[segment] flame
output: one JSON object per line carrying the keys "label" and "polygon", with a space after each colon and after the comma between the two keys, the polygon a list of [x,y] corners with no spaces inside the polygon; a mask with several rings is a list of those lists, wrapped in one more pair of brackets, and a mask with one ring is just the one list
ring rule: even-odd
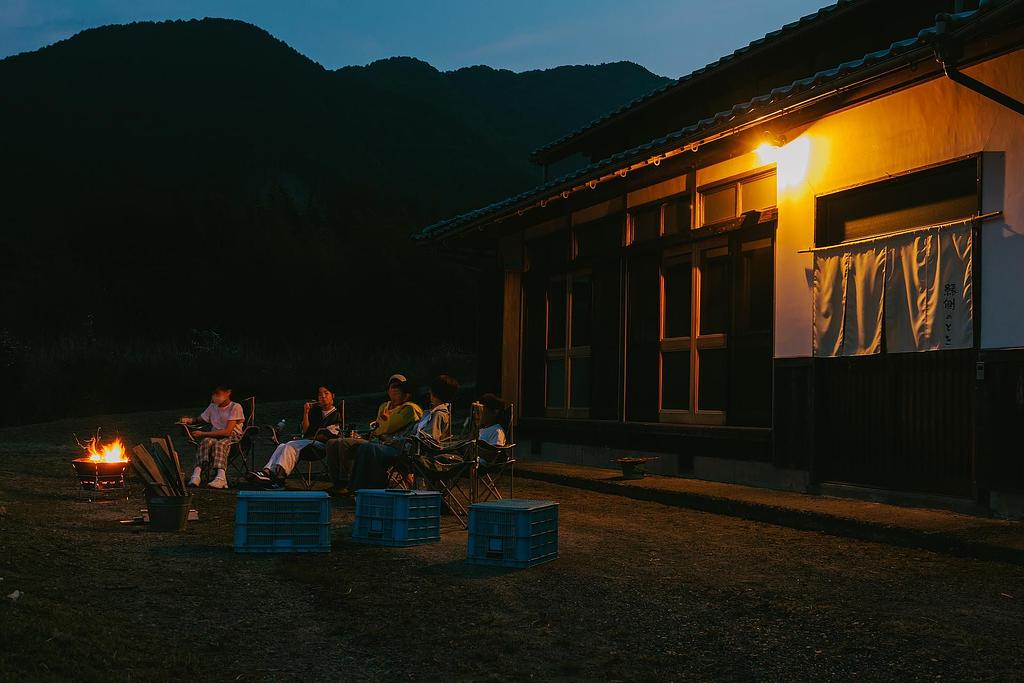
{"label": "flame", "polygon": [[85,444],[88,460],[95,462],[126,462],[125,451],[124,445],[120,438],[116,439],[112,442],[105,444],[100,444],[98,438],[94,437]]}

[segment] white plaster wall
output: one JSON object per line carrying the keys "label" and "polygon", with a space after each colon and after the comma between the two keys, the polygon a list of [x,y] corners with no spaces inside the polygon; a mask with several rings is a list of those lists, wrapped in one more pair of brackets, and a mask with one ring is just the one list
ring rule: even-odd
{"label": "white plaster wall", "polygon": [[[979,309],[982,317],[981,345],[985,348],[1024,346],[1024,117],[944,78],[940,78],[821,119],[808,128],[786,132],[789,142],[779,158],[779,220],[776,249],[776,302],[775,357],[805,357],[811,355],[811,255],[796,253],[813,245],[815,196],[978,152],[984,152],[983,211],[1003,210],[1003,218],[984,223],[981,260],[982,290]],[[966,69],[970,75],[1017,98],[1024,99],[1024,49]],[[792,167],[807,164],[801,181],[784,187]],[[759,161],[748,162],[752,169]]]}

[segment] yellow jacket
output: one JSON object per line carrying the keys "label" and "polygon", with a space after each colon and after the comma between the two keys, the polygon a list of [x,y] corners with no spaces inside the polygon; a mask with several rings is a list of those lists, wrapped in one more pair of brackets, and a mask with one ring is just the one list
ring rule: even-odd
{"label": "yellow jacket", "polygon": [[423,414],[422,408],[412,401],[406,402],[394,408],[389,409],[389,402],[385,401],[378,408],[376,420],[377,426],[371,434],[377,437],[395,434],[419,421]]}

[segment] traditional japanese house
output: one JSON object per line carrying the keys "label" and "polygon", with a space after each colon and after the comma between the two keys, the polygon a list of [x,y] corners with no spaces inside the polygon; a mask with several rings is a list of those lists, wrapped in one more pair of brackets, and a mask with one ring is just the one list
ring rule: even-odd
{"label": "traditional japanese house", "polygon": [[952,504],[1019,514],[1024,507],[1024,100],[1024,1],[845,0],[798,20],[534,152],[544,182],[527,192],[423,229],[416,238],[431,247],[471,254],[480,266],[480,389],[497,389],[518,404],[524,456],[606,465],[615,454],[657,454],[656,472],[776,487],[942,499]]}

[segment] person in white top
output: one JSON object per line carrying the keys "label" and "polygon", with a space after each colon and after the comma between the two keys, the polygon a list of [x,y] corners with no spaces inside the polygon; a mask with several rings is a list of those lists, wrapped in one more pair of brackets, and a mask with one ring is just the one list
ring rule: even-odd
{"label": "person in white top", "polygon": [[507,438],[503,427],[500,422],[501,415],[506,411],[507,405],[504,400],[492,393],[488,393],[480,397],[475,406],[478,412],[479,428],[477,440],[500,448],[507,444]]}
{"label": "person in white top", "polygon": [[190,425],[199,422],[209,425],[209,430],[192,430],[191,434],[198,442],[195,466],[188,485],[192,487],[200,486],[204,472],[213,474],[207,484],[209,488],[222,489],[228,488],[226,468],[231,446],[241,438],[245,416],[241,405],[231,400],[232,388],[224,384],[216,386],[211,395],[211,404],[197,417],[184,416],[179,420],[179,424]]}
{"label": "person in white top", "polygon": [[342,424],[341,416],[334,403],[335,395],[332,387],[322,385],[318,387],[316,401],[309,401],[303,404],[303,415],[301,423],[302,433],[298,438],[279,444],[262,470],[247,473],[248,480],[266,488],[277,489],[285,489],[285,480],[295,467],[299,459],[300,452],[311,449],[309,459],[316,460],[322,459],[326,454],[325,445],[327,441],[340,435]]}

